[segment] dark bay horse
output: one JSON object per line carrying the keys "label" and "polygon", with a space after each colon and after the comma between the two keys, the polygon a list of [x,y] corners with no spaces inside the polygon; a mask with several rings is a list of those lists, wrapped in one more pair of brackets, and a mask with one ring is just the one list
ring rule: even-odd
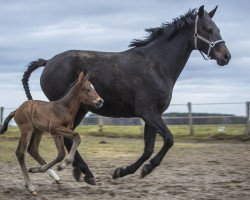
{"label": "dark bay horse", "polygon": [[[206,12],[203,5],[197,10],[190,10],[185,14],[175,19],[170,23],[164,23],[161,27],[146,29],[149,34],[144,40],[134,40],[130,45],[131,48],[123,52],[103,52],[79,50],[72,50],[61,53],[49,60],[40,59],[36,61],[31,62],[22,79],[27,98],[32,99],[29,88],[28,80],[32,72],[40,67],[45,66],[41,78],[41,86],[44,93],[50,101],[59,99],[66,91],[81,71],[90,71],[92,75],[90,80],[98,93],[103,98],[105,103],[101,109],[95,110],[85,106],[81,106],[75,118],[74,128],[80,123],[88,111],[104,116],[111,117],[137,117],[142,118],[145,122],[144,138],[145,144],[144,152],[140,158],[130,165],[116,169],[113,174],[113,178],[123,177],[129,174],[133,174],[145,161],[151,157],[154,149],[155,138],[157,133],[162,136],[164,143],[157,155],[151,159],[149,163],[143,166],[141,176],[143,177],[150,173],[155,167],[159,165],[167,152],[173,146],[173,136],[161,117],[162,113],[168,108],[171,100],[173,88],[188,59],[192,51],[196,49],[200,51],[205,59],[215,59],[220,66],[228,64],[231,56],[224,42],[221,37],[219,28],[217,27],[212,18],[216,11],[217,7],[210,12]],[[79,154],[77,153],[75,157],[74,168],[74,177],[79,180],[81,172],[85,173],[84,181],[94,177],[88,167]],[[65,138],[65,146],[69,150],[72,144],[71,140]]]}
{"label": "dark bay horse", "polygon": [[[74,121],[75,116],[81,104],[90,106],[96,109],[100,108],[103,104],[103,101],[96,92],[92,84],[88,81],[89,73],[85,74],[81,72],[78,80],[67,93],[64,97],[59,100],[48,102],[36,100],[29,100],[25,102],[17,109],[8,116],[4,122],[3,126],[0,130],[0,134],[3,134],[7,129],[8,124],[13,116],[17,125],[20,130],[21,136],[16,152],[17,157],[25,180],[25,185],[28,190],[33,195],[37,194],[34,189],[29,177],[28,172],[33,173],[42,173],[48,170],[53,166],[63,160],[65,156],[64,142],[63,138],[65,137],[74,141],[69,153],[63,162],[58,166],[58,170],[62,170],[69,164],[73,163],[77,148],[81,141],[79,133],[73,131]],[[58,152],[57,157],[49,163],[46,163],[40,155],[38,149],[38,147],[44,132],[49,132],[51,135],[56,145]],[[42,166],[30,168],[27,172],[27,170],[25,159],[25,152],[27,148],[30,155]]]}

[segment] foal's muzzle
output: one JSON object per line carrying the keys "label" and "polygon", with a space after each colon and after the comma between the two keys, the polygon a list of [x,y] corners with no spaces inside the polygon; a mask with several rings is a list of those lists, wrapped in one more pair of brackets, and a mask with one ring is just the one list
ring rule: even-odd
{"label": "foal's muzzle", "polygon": [[102,107],[104,102],[103,99],[96,99],[98,100],[94,101],[95,107],[98,109]]}

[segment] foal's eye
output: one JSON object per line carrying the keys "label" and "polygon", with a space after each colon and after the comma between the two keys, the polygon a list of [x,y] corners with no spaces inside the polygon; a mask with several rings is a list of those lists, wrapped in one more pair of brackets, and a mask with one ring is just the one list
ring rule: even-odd
{"label": "foal's eye", "polygon": [[81,89],[85,92],[88,92],[89,94],[90,90],[90,89],[85,88]]}

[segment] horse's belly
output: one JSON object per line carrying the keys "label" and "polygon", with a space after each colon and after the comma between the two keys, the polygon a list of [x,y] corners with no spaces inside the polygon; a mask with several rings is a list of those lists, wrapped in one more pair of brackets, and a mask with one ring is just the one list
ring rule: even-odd
{"label": "horse's belly", "polygon": [[127,105],[119,104],[114,104],[104,103],[104,106],[102,108],[98,109],[90,109],[90,111],[96,114],[108,117],[123,117],[127,118],[131,117],[135,117],[135,109],[132,107]]}

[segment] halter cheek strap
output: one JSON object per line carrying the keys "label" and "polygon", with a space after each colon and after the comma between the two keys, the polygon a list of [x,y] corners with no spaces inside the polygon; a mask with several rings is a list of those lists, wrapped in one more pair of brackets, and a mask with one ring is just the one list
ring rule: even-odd
{"label": "halter cheek strap", "polygon": [[[203,37],[199,35],[197,30],[198,18],[199,18],[197,14],[195,21],[195,25],[194,38],[194,45],[197,50],[199,50],[199,51],[205,60],[207,60],[211,59],[210,54],[211,51],[213,47],[219,43],[225,42],[225,41],[221,39],[222,40],[219,40],[212,42]],[[207,55],[203,55],[205,54],[197,48],[197,39],[199,39],[208,44],[209,46],[208,50]]]}

